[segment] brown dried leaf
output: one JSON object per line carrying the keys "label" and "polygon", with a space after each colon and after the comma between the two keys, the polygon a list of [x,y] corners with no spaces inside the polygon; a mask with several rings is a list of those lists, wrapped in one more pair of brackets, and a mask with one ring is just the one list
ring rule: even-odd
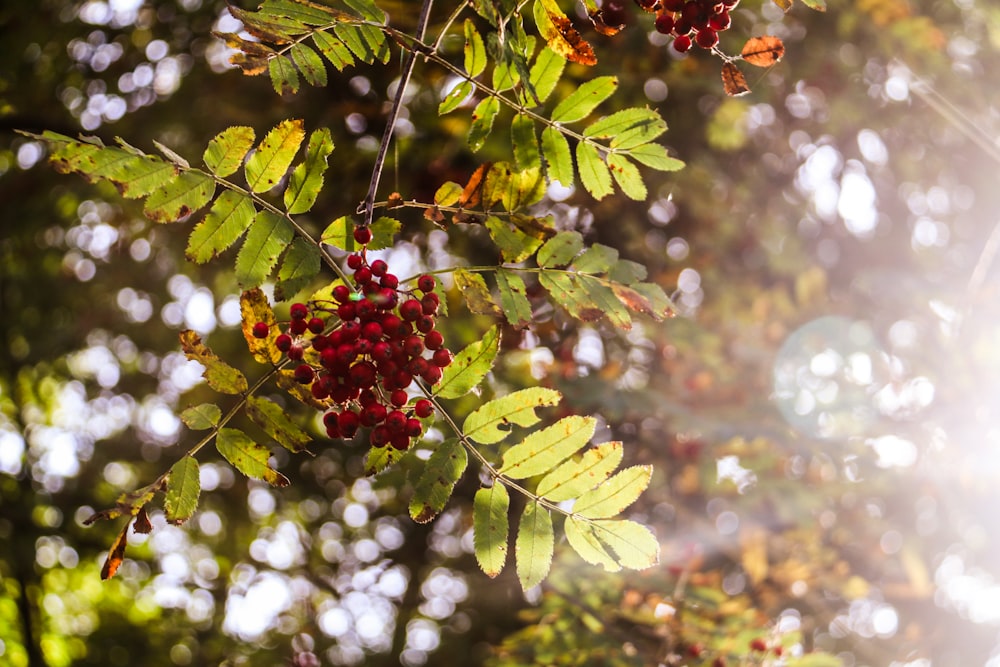
{"label": "brown dried leaf", "polygon": [[230,64],[240,68],[243,74],[247,76],[254,76],[262,74],[268,70],[269,62],[267,58],[261,57],[251,57],[241,52],[237,52],[230,57]]}
{"label": "brown dried leaf", "polygon": [[608,36],[614,36],[624,28],[626,24],[617,25],[613,26],[606,23],[603,10],[599,8],[587,13],[595,28],[599,33]]}
{"label": "brown dried leaf", "polygon": [[480,202],[482,182],[485,176],[489,171],[492,165],[492,162],[486,162],[478,167],[473,173],[465,187],[458,201],[458,206],[463,208],[476,206]]}
{"label": "brown dried leaf", "polygon": [[723,66],[721,74],[725,92],[731,96],[739,96],[751,92],[744,76],[737,66],[731,62],[727,62]]}
{"label": "brown dried leaf", "polygon": [[399,192],[393,192],[388,196],[387,203],[387,207],[392,208],[399,207],[403,205],[403,198]]}
{"label": "brown dried leaf", "polygon": [[131,519],[125,525],[115,540],[110,550],[107,558],[101,570],[101,579],[106,580],[114,576],[124,559],[125,550],[127,543],[128,530],[131,523]]}
{"label": "brown dried leaf", "polygon": [[741,52],[742,58],[751,65],[762,67],[769,67],[780,61],[785,52],[782,40],[774,36],[762,36],[749,39],[744,46]]}
{"label": "brown dried leaf", "polygon": [[598,62],[592,47],[582,37],[559,7],[554,0],[542,0],[539,7],[534,10],[539,31],[548,44],[549,48],[569,61],[588,66],[593,66]]}
{"label": "brown dried leaf", "polygon": [[434,206],[431,208],[425,209],[423,216],[426,219],[439,225],[445,220],[445,217],[438,206]]}
{"label": "brown dried leaf", "polygon": [[152,530],[152,526],[147,513],[144,508],[139,508],[136,514],[134,526],[134,531],[138,534],[149,534]]}

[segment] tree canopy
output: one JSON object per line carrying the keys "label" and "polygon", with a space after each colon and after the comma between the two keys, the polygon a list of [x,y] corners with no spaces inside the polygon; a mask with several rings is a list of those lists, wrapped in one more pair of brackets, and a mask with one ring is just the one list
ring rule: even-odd
{"label": "tree canopy", "polygon": [[823,0],[386,1],[47,0],[1,8],[0,193],[6,208],[0,238],[0,585],[0,663],[19,665],[644,665],[999,665],[997,387],[998,112],[993,93],[1000,51],[1000,8],[970,0]]}

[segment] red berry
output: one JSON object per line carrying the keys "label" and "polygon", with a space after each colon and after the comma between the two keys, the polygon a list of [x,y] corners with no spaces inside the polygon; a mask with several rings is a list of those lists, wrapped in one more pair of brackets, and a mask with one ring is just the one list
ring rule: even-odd
{"label": "red berry", "polygon": [[685,0],[661,0],[661,5],[664,10],[672,12],[677,12],[682,10],[685,4]]}
{"label": "red berry", "polygon": [[655,29],[662,34],[671,34],[674,27],[674,17],[668,12],[664,12],[657,16],[654,23]]}
{"label": "red berry", "polygon": [[286,354],[288,358],[294,361],[300,361],[303,357],[304,351],[302,346],[297,344],[292,344],[289,348]]}
{"label": "red berry", "polygon": [[368,388],[374,386],[376,379],[376,369],[370,362],[364,361],[360,361],[350,367],[348,374],[351,383],[362,388]]}
{"label": "red berry", "polygon": [[324,414],[322,419],[325,427],[329,428],[332,424],[332,426],[337,426],[337,418],[338,416],[336,412],[331,411]]}
{"label": "red berry", "polygon": [[356,307],[357,316],[360,320],[365,321],[371,320],[375,315],[378,308],[374,303],[368,300],[364,300],[357,302]]}
{"label": "red berry", "polygon": [[312,339],[311,344],[313,349],[320,352],[329,347],[330,345],[329,339],[325,336],[321,334],[318,334]]}
{"label": "red berry", "polygon": [[354,241],[362,245],[366,245],[371,241],[373,236],[369,227],[356,227],[353,232]]}
{"label": "red berry", "polygon": [[432,358],[435,365],[439,367],[446,367],[452,363],[452,353],[448,350],[443,348],[435,351]]}
{"label": "red berry", "polygon": [[405,430],[407,423],[407,419],[404,413],[399,410],[394,410],[389,412],[385,419],[385,423],[392,434],[401,433]]}
{"label": "red berry", "polygon": [[707,49],[713,48],[719,41],[717,33],[713,30],[709,28],[703,28],[697,32],[695,39],[696,43],[702,48]]}
{"label": "red berry", "polygon": [[357,254],[352,254],[347,257],[347,264],[350,269],[355,270],[359,269],[363,266],[364,262],[363,258]]}
{"label": "red berry", "polygon": [[293,320],[298,320],[305,319],[308,315],[309,311],[307,305],[300,303],[293,303],[290,308],[290,315]]}
{"label": "red berry", "polygon": [[297,336],[303,334],[306,330],[308,325],[306,319],[293,319],[289,324],[289,329],[291,333]]}
{"label": "red berry", "polygon": [[656,6],[657,0],[635,0],[638,6],[645,10],[650,11]]}
{"label": "red berry", "polygon": [[373,298],[376,302],[379,308],[386,310],[390,310],[396,306],[398,302],[398,294],[393,288],[383,287]]}
{"label": "red berry", "polygon": [[354,281],[359,285],[364,285],[372,281],[372,273],[369,267],[362,266],[354,272]]}
{"label": "red berry", "polygon": [[386,262],[380,259],[375,259],[370,265],[372,272],[374,276],[384,276],[386,273],[388,268]]}
{"label": "red berry", "polygon": [[434,385],[441,380],[442,374],[441,368],[436,365],[429,365],[426,371],[421,376],[427,384]]}
{"label": "red berry", "polygon": [[258,339],[263,339],[267,338],[270,332],[270,328],[267,323],[263,322],[256,322],[252,328],[252,336]]}
{"label": "red berry", "polygon": [[292,345],[292,338],[287,334],[280,334],[275,340],[275,348],[282,352],[287,353],[291,349]]}
{"label": "red berry", "polygon": [[307,364],[301,364],[294,369],[294,379],[301,384],[308,384],[314,380],[315,373],[312,367]]}
{"label": "red berry", "polygon": [[349,301],[351,297],[352,290],[344,284],[338,284],[333,288],[332,293],[334,300],[340,303],[345,303]]}
{"label": "red berry", "polygon": [[381,425],[372,430],[370,438],[371,444],[375,446],[382,446],[388,443],[391,438],[391,434],[386,426]]}
{"label": "red berry", "polygon": [[406,369],[412,376],[422,376],[426,371],[429,364],[427,360],[422,357],[416,357],[407,364]]}
{"label": "red berry", "polygon": [[375,321],[368,321],[361,327],[361,338],[374,342],[379,341],[383,334],[383,329],[381,324]]}
{"label": "red berry", "polygon": [[419,399],[414,405],[414,411],[417,416],[421,418],[425,418],[433,414],[434,408],[432,402],[427,399]]}
{"label": "red berry", "polygon": [[348,410],[339,414],[337,418],[338,427],[345,437],[353,437],[357,430],[360,424],[360,420],[357,414]]}
{"label": "red berry", "polygon": [[419,437],[423,431],[423,427],[420,421],[415,418],[409,418],[406,422],[405,432],[407,436],[414,438]]}
{"label": "red berry", "polygon": [[684,34],[674,38],[673,47],[677,52],[682,53],[686,52],[691,48],[692,42],[691,38],[688,35]]}
{"label": "red berry", "polygon": [[346,322],[352,320],[356,317],[356,306],[355,302],[346,302],[337,307],[337,314],[340,319]]}
{"label": "red berry", "polygon": [[424,295],[421,300],[422,309],[424,314],[429,315],[435,315],[438,310],[440,300],[437,294],[432,292]]}
{"label": "red berry", "polygon": [[430,275],[425,274],[418,277],[417,284],[419,290],[425,293],[433,292],[436,284],[436,281],[434,277]]}
{"label": "red berry", "polygon": [[374,346],[371,353],[372,359],[378,362],[388,362],[392,357],[392,350],[390,344],[384,341],[378,341]]}
{"label": "red berry", "polygon": [[405,320],[410,321],[416,321],[423,313],[421,302],[420,302],[415,299],[409,299],[403,302],[399,307],[400,316]]}
{"label": "red berry", "polygon": [[437,331],[430,331],[426,333],[424,342],[425,347],[429,350],[437,350],[441,348],[443,344],[443,337],[441,333]]}
{"label": "red berry", "polygon": [[749,646],[752,651],[765,652],[767,649],[767,642],[762,638],[758,637],[753,639],[749,642]]}
{"label": "red berry", "polygon": [[403,389],[399,389],[391,392],[390,398],[390,402],[396,407],[400,407],[406,404],[408,400],[408,395]]}
{"label": "red berry", "polygon": [[317,317],[312,317],[308,322],[307,327],[310,332],[314,334],[320,334],[325,327],[325,322],[321,319]]}
{"label": "red berry", "polygon": [[398,287],[399,281],[398,277],[396,275],[387,273],[381,277],[380,282],[381,286],[387,288],[395,290]]}
{"label": "red berry", "polygon": [[410,357],[416,357],[422,354],[424,347],[422,339],[416,335],[410,335],[404,340],[403,345],[404,352]]}
{"label": "red berry", "polygon": [[730,27],[731,23],[731,18],[729,12],[725,10],[711,17],[708,22],[708,27],[718,32],[724,31]]}
{"label": "red berry", "polygon": [[382,422],[386,419],[387,413],[386,407],[380,403],[376,402],[362,409],[360,416],[361,423],[366,426],[373,426]]}
{"label": "red berry", "polygon": [[340,330],[339,329],[340,336],[343,342],[351,342],[356,340],[360,337],[362,326],[360,323],[353,321],[349,321],[344,323]]}
{"label": "red berry", "polygon": [[329,397],[329,388],[325,386],[325,384],[318,381],[313,383],[310,387],[311,394],[318,400],[323,400]]}
{"label": "red berry", "polygon": [[433,316],[429,315],[422,315],[415,322],[416,329],[422,333],[427,334],[433,331],[435,327],[435,320]]}
{"label": "red berry", "polygon": [[390,442],[392,447],[398,450],[406,450],[409,446],[409,440],[408,436],[404,433],[400,433],[392,436]]}

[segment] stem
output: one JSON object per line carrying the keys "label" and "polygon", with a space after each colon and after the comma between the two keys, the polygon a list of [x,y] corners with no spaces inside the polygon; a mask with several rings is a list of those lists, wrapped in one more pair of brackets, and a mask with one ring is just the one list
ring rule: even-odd
{"label": "stem", "polygon": [[[372,223],[375,198],[389,145],[402,103],[403,98],[415,64],[418,52],[412,49],[406,59],[381,142],[372,174],[367,195],[357,211],[364,214],[361,226],[367,227]],[[423,0],[416,33],[416,41],[422,42],[428,22],[433,0]]]}

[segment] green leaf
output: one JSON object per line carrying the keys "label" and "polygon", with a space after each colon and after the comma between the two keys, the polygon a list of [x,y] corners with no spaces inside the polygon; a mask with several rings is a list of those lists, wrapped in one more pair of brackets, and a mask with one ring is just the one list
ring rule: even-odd
{"label": "green leaf", "polygon": [[465,37],[464,54],[464,67],[469,77],[474,78],[478,76],[485,70],[488,60],[484,43],[481,36],[475,27],[472,19],[466,19],[464,23],[464,33]]}
{"label": "green leaf", "polygon": [[261,10],[271,14],[287,17],[307,25],[320,26],[326,25],[336,21],[350,20],[352,17],[344,12],[307,0],[265,0],[261,6]]}
{"label": "green leaf", "polygon": [[468,453],[459,439],[453,438],[444,441],[437,447],[426,462],[420,477],[415,485],[409,507],[410,516],[416,523],[427,523],[436,517],[444,508],[451,496],[455,486],[468,466]]}
{"label": "green leaf", "polygon": [[563,72],[566,63],[565,59],[546,46],[539,53],[530,71],[529,79],[533,87],[539,103],[545,102],[554,90]]}
{"label": "green leaf", "polygon": [[528,326],[532,320],[532,312],[531,305],[526,296],[526,287],[522,278],[515,272],[501,268],[496,271],[496,279],[500,296],[501,308],[510,325],[519,329]]}
{"label": "green leaf", "polygon": [[247,154],[252,147],[256,135],[251,127],[235,126],[226,129],[214,137],[209,143],[203,155],[204,164],[216,175],[223,178],[232,175],[238,170]]}
{"label": "green leaf", "polygon": [[576,152],[577,164],[581,182],[586,190],[597,200],[613,193],[611,173],[598,151],[597,147],[587,142],[582,141],[577,144]]}
{"label": "green leaf", "polygon": [[282,121],[266,135],[256,150],[247,161],[245,167],[246,182],[254,193],[265,192],[275,187],[287,171],[305,137],[305,133],[302,120],[296,119]]}
{"label": "green leaf", "polygon": [[475,494],[473,512],[474,548],[478,564],[488,577],[495,577],[501,572],[505,564],[508,548],[507,544],[509,527],[508,521],[509,495],[505,486],[496,482],[492,487],[482,488]]}
{"label": "green leaf", "polygon": [[278,274],[278,281],[275,287],[275,298],[280,301],[290,298],[311,281],[318,275],[321,267],[321,253],[318,247],[301,237],[296,237],[284,255]]}
{"label": "green leaf", "polygon": [[485,224],[494,242],[500,250],[503,261],[516,263],[523,261],[532,255],[542,243],[541,239],[524,233],[518,227],[507,220],[495,216],[491,216],[486,219]]}
{"label": "green leaf", "polygon": [[523,590],[527,590],[539,584],[547,575],[550,570],[554,548],[554,536],[551,515],[549,511],[539,505],[537,501],[529,501],[525,506],[519,524],[515,545],[516,570]]}
{"label": "green leaf", "polygon": [[118,148],[104,146],[99,143],[75,141],[57,133],[47,132],[37,138],[44,140],[54,147],[50,160],[55,170],[61,173],[78,172],[92,182],[98,179],[106,179],[118,185],[124,197],[132,199],[142,197],[172,182],[179,172],[176,166],[157,157],[140,155]]}
{"label": "green leaf", "polygon": [[294,235],[294,230],[286,219],[268,210],[264,210],[258,213],[238,254],[235,267],[237,281],[244,288],[259,286],[269,277],[280,255],[290,243]]}
{"label": "green leaf", "polygon": [[613,441],[604,443],[588,450],[578,459],[571,460],[564,463],[543,478],[536,489],[536,494],[554,502],[559,502],[577,497],[603,482],[619,465],[623,456],[622,442]]}
{"label": "green leaf", "polygon": [[612,247],[597,243],[588,248],[574,260],[572,265],[575,270],[581,273],[588,273],[592,274],[605,273],[618,261],[619,255],[618,250]]}
{"label": "green leaf", "polygon": [[652,466],[633,466],[620,471],[596,488],[582,495],[575,503],[573,509],[574,514],[591,519],[602,519],[616,516],[635,501],[648,486],[652,472]]}
{"label": "green leaf", "polygon": [[311,86],[322,87],[327,85],[327,74],[326,67],[322,59],[318,53],[304,43],[299,43],[292,46],[290,50],[290,54],[292,59],[305,79]]}
{"label": "green leaf", "polygon": [[268,62],[269,73],[274,91],[280,95],[297,93],[300,85],[298,73],[295,67],[290,59],[284,56],[279,56],[271,58]]}
{"label": "green leaf", "polygon": [[568,265],[583,247],[583,236],[577,231],[564,231],[558,233],[546,242],[538,251],[536,259],[539,266],[545,268],[551,268]]}
{"label": "green leaf", "polygon": [[558,128],[549,126],[543,130],[541,138],[541,148],[545,159],[548,178],[557,181],[568,188],[574,183],[573,161],[568,141]]}
{"label": "green leaf", "polygon": [[282,487],[289,485],[289,480],[283,475],[272,468],[268,465],[269,453],[267,448],[255,442],[242,431],[232,428],[221,428],[218,433],[216,440],[216,448],[225,459],[239,471],[248,477],[265,481],[273,486]]}
{"label": "green leaf", "polygon": [[502,441],[509,435],[512,424],[527,427],[534,425],[540,420],[534,410],[540,407],[557,405],[561,399],[561,394],[551,388],[533,387],[514,392],[486,403],[469,415],[466,419],[462,429],[466,436],[482,444],[490,444]]}
{"label": "green leaf", "polygon": [[201,264],[205,263],[215,258],[227,249],[240,238],[253,221],[256,211],[252,201],[249,197],[232,190],[224,190],[215,201],[204,219],[195,226],[190,235],[185,255],[188,260]]}
{"label": "green leaf", "polygon": [[457,398],[466,394],[479,384],[491,369],[498,353],[500,340],[499,328],[494,324],[484,335],[481,339],[472,343],[456,354],[452,363],[444,369],[441,382],[435,389],[436,396],[443,398]]}
{"label": "green leaf", "polygon": [[611,288],[600,279],[592,276],[558,271],[544,271],[539,274],[539,281],[550,294],[554,302],[566,309],[569,314],[578,319],[590,322],[606,317],[614,326],[627,330],[631,328],[631,318],[628,312]]}
{"label": "green leaf", "polygon": [[192,516],[197,507],[201,490],[200,481],[200,468],[198,462],[191,456],[184,456],[171,467],[167,479],[167,488],[164,501],[167,522],[175,525],[183,523]]}
{"label": "green leaf", "polygon": [[279,444],[295,454],[304,451],[312,439],[306,432],[288,418],[284,409],[269,399],[258,396],[248,396],[245,409],[247,416],[269,436]]}
{"label": "green leaf", "polygon": [[587,117],[602,102],[612,95],[618,87],[618,79],[613,76],[602,76],[590,80],[584,83],[575,91],[559,103],[553,111],[551,118],[552,122],[565,123],[572,123]]}
{"label": "green leaf", "polygon": [[366,476],[373,476],[399,461],[407,452],[390,446],[382,446],[380,447],[371,447],[365,457],[364,469]]}
{"label": "green leaf", "polygon": [[288,185],[284,193],[284,204],[289,214],[297,214],[304,213],[310,210],[314,204],[323,185],[325,171],[328,167],[327,159],[334,149],[334,146],[329,129],[323,128],[313,132],[309,139],[305,161],[295,167],[289,179]]}
{"label": "green leaf", "polygon": [[174,222],[197,211],[209,203],[214,195],[216,187],[215,181],[205,174],[194,171],[182,172],[175,180],[156,189],[147,197],[144,208],[145,215],[151,220],[162,223]]}
{"label": "green leaf", "polygon": [[386,19],[385,13],[371,0],[344,0],[344,3],[364,19],[377,23],[384,23]]}
{"label": "green leaf", "polygon": [[593,417],[569,416],[544,429],[531,433],[520,443],[510,448],[503,456],[503,464],[498,472],[512,479],[522,479],[546,473],[584,447],[593,435],[598,421]]}
{"label": "green leaf", "polygon": [[638,201],[642,201],[646,199],[648,192],[638,168],[625,157],[616,153],[610,153],[607,157],[607,164],[614,179],[625,194],[631,199]]}
{"label": "green leaf", "polygon": [[481,149],[492,130],[494,121],[500,109],[500,103],[496,98],[491,96],[484,99],[477,105],[472,114],[472,122],[467,141],[471,150],[475,152]]}
{"label": "green leaf", "polygon": [[626,299],[622,289],[615,288],[616,296],[631,309],[651,316],[658,321],[673,315],[675,309],[672,302],[660,286],[653,283],[638,283],[631,285],[628,289],[639,294],[645,300],[633,303]]}
{"label": "green leaf", "polygon": [[[357,250],[361,247],[354,240],[353,233],[355,226],[352,218],[348,216],[343,216],[330,223],[321,235],[320,242],[351,252]],[[393,218],[383,217],[374,221],[369,227],[373,235],[372,241],[366,247],[371,250],[384,249],[392,246],[394,236],[401,228],[401,222]]]}
{"label": "green leaf", "polygon": [[193,430],[203,430],[211,428],[218,424],[221,417],[221,410],[217,405],[206,403],[185,409],[180,415],[181,419],[187,427]]}
{"label": "green leaf", "polygon": [[[249,350],[256,361],[262,364],[277,364],[281,359],[283,355],[274,345],[280,331],[276,324],[274,313],[266,295],[258,287],[245,291],[240,295],[241,328]],[[253,327],[258,322],[264,322],[268,327],[269,333],[267,338],[259,339],[253,335]]]}
{"label": "green leaf", "polygon": [[470,272],[463,269],[456,269],[453,274],[456,286],[461,293],[472,313],[499,316],[503,313],[495,303],[483,277],[479,274]]}
{"label": "green leaf", "polygon": [[334,28],[334,32],[339,39],[343,41],[354,55],[363,62],[371,64],[378,60],[384,63],[388,61],[390,52],[382,32],[373,26],[340,24]]}
{"label": "green leaf", "polygon": [[347,67],[354,65],[355,61],[349,49],[343,42],[327,32],[317,31],[312,34],[313,41],[317,48],[339,71],[343,71]]}
{"label": "green leaf", "polygon": [[510,163],[501,161],[492,164],[483,181],[481,196],[485,207],[489,207],[499,201],[505,210],[514,211],[537,202],[544,194],[544,183],[538,166],[522,170],[515,169]]}
{"label": "green leaf", "polygon": [[529,117],[523,114],[519,114],[512,120],[511,131],[511,139],[516,165],[519,170],[526,170],[533,167],[539,167],[541,163],[538,139],[535,133],[534,121]]}
{"label": "green leaf", "polygon": [[447,181],[439,187],[434,196],[434,203],[439,206],[450,206],[456,203],[460,200],[464,189],[460,184],[452,181]]}
{"label": "green leaf", "polygon": [[617,563],[629,569],[641,570],[653,566],[658,562],[659,550],[659,543],[648,527],[633,521],[625,520],[596,520],[591,523],[593,534],[600,542],[610,547],[617,557]]}
{"label": "green leaf", "polygon": [[183,330],[179,336],[183,351],[188,358],[202,364],[205,368],[203,376],[209,386],[213,389],[221,393],[234,395],[244,393],[248,388],[248,384],[244,375],[238,370],[229,365],[221,359],[202,342],[200,337],[196,332],[189,330]]}
{"label": "green leaf", "polygon": [[610,267],[609,278],[613,281],[618,282],[626,285],[630,285],[646,278],[647,274],[646,266],[630,260],[620,260]]}
{"label": "green leaf", "polygon": [[454,110],[463,104],[471,94],[473,89],[471,82],[467,81],[461,81],[451,89],[439,105],[438,110],[438,115],[444,115]]}
{"label": "green leaf", "polygon": [[585,128],[583,132],[584,136],[592,138],[611,138],[610,147],[619,150],[627,150],[652,141],[666,131],[667,125],[657,111],[646,108],[630,108],[616,112],[597,121]]}
{"label": "green leaf", "polygon": [[684,161],[669,157],[666,148],[660,144],[649,143],[634,148],[628,151],[628,155],[645,166],[661,171],[676,171],[682,169],[685,165]]}
{"label": "green leaf", "polygon": [[564,523],[564,528],[567,539],[572,548],[580,555],[583,560],[591,564],[600,565],[607,571],[612,572],[620,571],[621,567],[603,544],[595,537],[593,525],[589,522],[572,516]]}

